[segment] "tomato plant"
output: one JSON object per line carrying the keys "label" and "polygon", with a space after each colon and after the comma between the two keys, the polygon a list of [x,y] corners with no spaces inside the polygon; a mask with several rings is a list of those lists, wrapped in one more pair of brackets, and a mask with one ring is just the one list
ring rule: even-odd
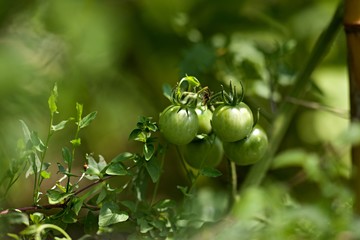
{"label": "tomato plant", "polygon": [[232,161],[239,165],[249,165],[254,163],[261,159],[264,155],[266,151],[268,144],[268,139],[266,134],[262,127],[257,124],[253,129],[248,137],[239,141],[235,142],[224,142],[223,146],[224,146],[225,155]]}
{"label": "tomato plant", "polygon": [[160,114],[159,119],[159,127],[166,140],[173,144],[180,145],[184,145],[190,143],[194,139],[197,134],[199,127],[199,121],[196,113],[194,109],[190,108],[183,108],[180,106],[170,105]]}
{"label": "tomato plant", "polygon": [[251,131],[252,127],[254,123],[252,111],[245,103],[242,102],[234,106],[223,105],[218,106],[215,110],[213,114],[212,122],[212,126],[215,132],[220,139],[224,142],[233,142],[238,141],[245,138]]}
{"label": "tomato plant", "polygon": [[223,149],[222,142],[215,136],[213,135],[209,137],[202,139],[196,139],[187,145],[183,146],[182,150],[184,157],[185,161],[192,167],[198,169],[205,167],[209,167],[211,168],[215,167],[219,165],[223,157]]}
{"label": "tomato plant", "polygon": [[196,110],[195,110],[198,116],[199,121],[199,125],[198,134],[210,134],[212,131],[211,121],[213,114],[211,111],[212,110],[206,109],[196,108]]}

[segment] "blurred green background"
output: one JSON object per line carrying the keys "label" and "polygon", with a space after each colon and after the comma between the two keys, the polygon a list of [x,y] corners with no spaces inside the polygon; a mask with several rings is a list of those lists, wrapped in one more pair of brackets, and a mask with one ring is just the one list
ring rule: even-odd
{"label": "blurred green background", "polygon": [[[58,83],[59,99],[59,112],[55,122],[75,116],[75,102],[83,103],[85,114],[98,110],[97,119],[81,133],[82,145],[77,154],[76,171],[80,172],[84,163],[86,153],[102,154],[108,161],[122,151],[139,151],[137,144],[128,141],[128,135],[135,126],[139,116],[153,116],[156,122],[159,114],[170,102],[162,95],[162,84],[173,85],[186,74],[195,76],[214,91],[219,90],[221,84],[228,84],[230,80],[244,82],[246,89],[245,100],[255,109],[260,106],[265,116],[261,120],[265,128],[271,127],[271,119],[276,113],[277,105],[283,101],[292,83],[293,76],[304,65],[316,39],[329,21],[338,3],[334,0],[308,0],[298,1],[276,0],[171,0],[108,0],[104,1],[80,0],[43,1],[27,0],[14,1],[2,0],[0,4],[0,113],[0,174],[4,173],[9,163],[16,155],[17,140],[22,137],[20,119],[25,121],[31,129],[36,130],[42,138],[46,137],[49,119],[47,100],[54,83]],[[341,112],[340,116],[324,111],[318,107],[312,108],[301,106],[291,125],[282,148],[294,147],[316,149],[319,145],[335,140],[347,125],[348,93],[344,36],[341,32],[329,54],[313,76],[313,86],[307,95],[307,101],[328,105]],[[51,141],[46,161],[53,163],[51,179],[44,181],[44,190],[58,179],[56,162],[61,162],[61,148],[68,145],[74,134],[74,127],[70,126],[64,131],[55,134]],[[10,193],[5,204],[15,207],[31,204],[32,180],[21,178]],[[163,187],[177,191],[174,186],[183,179],[179,164],[174,159],[168,158],[164,179],[169,179]]]}

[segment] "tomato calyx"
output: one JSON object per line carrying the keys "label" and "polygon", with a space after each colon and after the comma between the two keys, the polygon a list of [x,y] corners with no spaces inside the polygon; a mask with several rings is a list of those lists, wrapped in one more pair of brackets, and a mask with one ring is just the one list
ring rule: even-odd
{"label": "tomato calyx", "polygon": [[213,105],[224,105],[235,106],[239,104],[243,100],[244,96],[244,88],[242,83],[240,80],[241,91],[241,95],[239,96],[237,92],[236,86],[231,83],[233,82],[230,82],[229,91],[227,91],[225,90],[223,85],[221,85],[222,89],[221,91],[213,95],[210,99],[210,103]]}

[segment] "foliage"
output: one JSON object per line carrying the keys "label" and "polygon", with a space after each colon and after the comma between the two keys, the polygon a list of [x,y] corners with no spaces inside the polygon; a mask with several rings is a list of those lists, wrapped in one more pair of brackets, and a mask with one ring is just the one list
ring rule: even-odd
{"label": "foliage", "polygon": [[[63,1],[21,7],[21,14],[15,16],[0,38],[6,44],[0,47],[1,79],[13,79],[12,85],[0,80],[2,94],[0,107],[4,113],[0,120],[3,124],[0,139],[11,139],[13,125],[22,130],[23,136],[13,149],[10,140],[4,140],[0,155],[5,167],[1,171],[1,189],[0,237],[16,239],[106,239],[110,238],[151,239],[355,239],[359,237],[359,220],[352,212],[353,195],[349,178],[351,170],[348,163],[349,148],[359,143],[359,127],[356,123],[344,132],[342,127],[347,120],[339,121],[338,116],[347,117],[348,112],[337,109],[346,107],[340,81],[328,81],[342,76],[333,66],[342,60],[341,38],[325,61],[331,67],[322,68],[311,77],[334,39],[341,23],[341,11],[337,12],[330,25],[325,27],[325,9],[332,9],[334,1],[304,2],[230,1],[226,4],[210,1],[204,5],[202,1],[175,1],[171,6],[164,2],[112,1],[105,3]],[[212,112],[224,105],[230,107],[246,103],[253,114],[248,129],[261,124],[268,135],[269,145],[264,158],[258,157],[252,167],[239,166],[225,157],[215,165],[207,166],[206,161],[220,129],[213,131]],[[200,118],[202,112],[211,111],[205,118],[205,128],[194,126],[189,145],[178,146],[168,139],[161,122],[155,117],[140,117],[134,129],[134,117],[162,112],[161,84],[165,96],[183,117]],[[46,106],[44,98],[48,81],[55,82]],[[185,149],[205,142],[207,147],[193,154]],[[26,207],[11,202],[23,191]],[[166,129],[176,138],[186,130],[174,131],[178,123]],[[187,159],[200,154],[201,163],[189,165]],[[179,74],[182,78],[173,88],[168,84],[169,80],[178,78]],[[19,124],[7,115],[23,115]],[[323,33],[310,53],[310,47],[323,28]],[[76,101],[84,102],[88,109],[98,109],[85,115],[85,107]],[[26,191],[31,186],[31,199],[27,199]],[[7,16],[1,12],[0,19],[4,23]],[[239,141],[245,141],[250,137],[246,134]],[[8,156],[2,149],[12,149]],[[58,97],[58,87],[63,97]]]}

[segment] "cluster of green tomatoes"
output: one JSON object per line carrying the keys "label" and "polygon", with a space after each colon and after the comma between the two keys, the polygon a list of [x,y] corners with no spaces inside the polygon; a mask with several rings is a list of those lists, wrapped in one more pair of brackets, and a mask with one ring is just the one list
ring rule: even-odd
{"label": "cluster of green tomatoes", "polygon": [[239,165],[249,165],[254,163],[261,159],[265,153],[268,145],[268,139],[266,133],[261,126],[254,121],[254,117],[251,110],[242,100],[244,94],[242,89],[240,98],[237,94],[235,86],[230,85],[230,92],[223,90],[213,95],[207,87],[201,88],[200,82],[194,76],[187,76],[180,80],[172,91],[170,98],[172,104],[165,109],[159,116],[159,127],[162,134],[167,141],[173,144],[178,145],[182,152],[184,158],[189,165],[198,169],[205,167],[215,167],[220,164],[224,154],[229,159]]}

